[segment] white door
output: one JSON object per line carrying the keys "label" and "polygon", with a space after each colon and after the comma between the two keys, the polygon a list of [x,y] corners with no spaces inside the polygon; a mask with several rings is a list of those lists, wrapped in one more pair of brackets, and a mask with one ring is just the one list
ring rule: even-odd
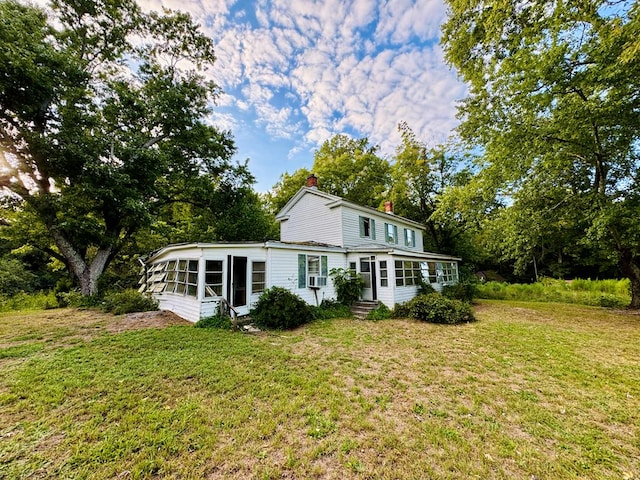
{"label": "white door", "polygon": [[375,268],[375,257],[360,257],[360,274],[364,281],[364,287],[362,293],[362,299],[365,300],[372,301],[377,300],[377,290],[376,281],[377,283]]}

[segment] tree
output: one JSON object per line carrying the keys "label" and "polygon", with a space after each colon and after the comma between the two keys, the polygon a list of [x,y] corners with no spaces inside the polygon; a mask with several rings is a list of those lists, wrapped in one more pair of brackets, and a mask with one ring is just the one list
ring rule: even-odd
{"label": "tree", "polygon": [[345,135],[339,134],[324,142],[314,155],[314,162],[311,171],[305,168],[297,170],[292,174],[285,173],[274,187],[268,197],[268,202],[274,213],[280,210],[299,189],[304,186],[309,175],[313,172],[318,178],[319,187],[322,191],[339,196],[355,203],[377,209],[387,198],[391,183],[390,166],[388,161],[378,156],[378,146],[370,146],[367,138],[353,139]]}
{"label": "tree", "polygon": [[425,250],[459,255],[464,252],[466,258],[469,253],[466,243],[466,234],[471,225],[463,218],[456,218],[443,208],[442,201],[449,190],[466,184],[471,176],[466,159],[447,150],[446,146],[428,147],[417,139],[414,133],[404,121],[398,126],[403,141],[397,148],[392,172],[393,184],[391,197],[397,213],[413,220],[424,224],[426,233],[425,238]]}
{"label": "tree", "polygon": [[51,241],[50,253],[65,263],[78,281],[84,294],[96,293],[98,277],[136,231],[151,224],[156,214],[166,205],[176,201],[192,201],[221,174],[231,169],[228,160],[235,150],[230,135],[205,123],[210,104],[220,91],[205,75],[216,59],[211,40],[202,34],[186,13],[143,13],[134,0],[54,0],[49,12],[11,0],[0,3],[0,190],[22,199],[24,211],[41,224]]}
{"label": "tree", "polygon": [[[554,192],[563,191],[562,205],[569,206],[586,228],[584,235],[591,244],[615,252],[621,272],[630,279],[632,290],[631,308],[640,309],[640,195],[639,187],[640,84],[640,4],[630,1],[596,0],[589,2],[512,2],[448,0],[450,15],[443,27],[443,39],[446,57],[469,85],[470,95],[460,106],[459,112],[462,122],[458,132],[470,147],[483,150],[481,180],[473,183],[492,190],[495,194],[518,201],[517,193],[544,177]],[[551,210],[548,216],[531,216],[543,228],[554,224],[556,217]]]}

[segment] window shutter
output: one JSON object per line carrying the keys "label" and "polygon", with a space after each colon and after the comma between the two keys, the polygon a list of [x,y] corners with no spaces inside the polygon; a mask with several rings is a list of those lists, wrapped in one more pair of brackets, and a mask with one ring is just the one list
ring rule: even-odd
{"label": "window shutter", "polygon": [[364,219],[363,217],[359,217],[359,234],[361,238],[364,237]]}
{"label": "window shutter", "polygon": [[398,244],[398,228],[395,224],[393,227],[394,233],[394,243],[397,244]]}
{"label": "window shutter", "polygon": [[372,217],[372,219],[370,219],[371,239],[375,240],[376,238],[376,232],[375,221]]}
{"label": "window shutter", "polygon": [[306,288],[306,254],[298,254],[298,288]]}
{"label": "window shutter", "polygon": [[321,256],[321,276],[323,277],[327,277],[328,275],[328,258],[326,255],[322,255],[324,256]]}

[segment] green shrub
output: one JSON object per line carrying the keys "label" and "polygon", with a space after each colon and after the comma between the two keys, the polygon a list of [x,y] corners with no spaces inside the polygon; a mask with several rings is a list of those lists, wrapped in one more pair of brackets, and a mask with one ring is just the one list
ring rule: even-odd
{"label": "green shrub", "polygon": [[195,327],[200,328],[208,328],[227,329],[231,329],[232,325],[231,318],[224,315],[219,314],[207,317],[201,319],[194,324]]}
{"label": "green shrub", "polygon": [[102,298],[97,295],[83,295],[77,290],[71,290],[67,292],[60,292],[56,293],[56,297],[60,306],[63,307],[72,307],[82,309],[97,308],[102,306]]}
{"label": "green shrub", "polygon": [[433,286],[425,281],[421,278],[418,278],[418,292],[417,290],[418,295],[428,294],[432,293],[436,293],[436,291]]}
{"label": "green shrub", "polygon": [[158,303],[148,295],[141,293],[134,289],[127,289],[120,292],[113,292],[106,294],[102,303],[102,309],[106,312],[110,312],[116,315],[137,312],[152,311],[158,309]]}
{"label": "green shrub", "polygon": [[404,302],[406,303],[396,303],[392,312],[392,318],[407,318],[411,316],[409,308],[409,302]]}
{"label": "green shrub", "polygon": [[366,319],[375,321],[388,319],[392,317],[392,312],[384,303],[380,303],[375,309],[371,311],[367,314]]}
{"label": "green shrub", "polygon": [[59,306],[54,293],[50,292],[41,291],[32,293],[19,292],[12,296],[8,296],[0,294],[0,312],[30,310],[37,310],[55,308]]}
{"label": "green shrub", "polygon": [[338,301],[339,302],[345,305],[350,306],[361,297],[362,292],[364,285],[364,281],[361,275],[354,272],[352,270],[339,268],[330,270],[330,275],[334,284]]}
{"label": "green shrub", "polygon": [[257,325],[264,328],[281,329],[292,329],[309,322],[313,319],[313,315],[310,306],[299,297],[288,290],[280,287],[273,287],[266,290],[260,297],[255,307],[250,313],[252,317]]}
{"label": "green shrub", "polygon": [[602,293],[599,299],[599,306],[610,308],[622,308],[627,306],[628,302],[623,301],[620,297],[612,294]]}
{"label": "green shrub", "polygon": [[314,319],[321,320],[336,318],[350,318],[352,314],[349,307],[337,301],[324,299],[319,306],[312,306],[311,308]]}
{"label": "green shrub", "polygon": [[470,304],[473,300],[475,288],[474,284],[468,281],[460,282],[450,285],[444,285],[442,291],[442,295],[448,298],[453,299],[464,301]]}
{"label": "green shrub", "polygon": [[442,324],[455,324],[475,321],[470,305],[459,300],[447,298],[439,294],[434,294],[420,295],[410,301],[408,306],[411,317],[423,321]]}
{"label": "green shrub", "polygon": [[12,297],[20,292],[25,292],[30,293],[34,291],[37,281],[37,276],[26,270],[25,265],[17,259],[11,258],[0,258],[0,293],[8,297]]}

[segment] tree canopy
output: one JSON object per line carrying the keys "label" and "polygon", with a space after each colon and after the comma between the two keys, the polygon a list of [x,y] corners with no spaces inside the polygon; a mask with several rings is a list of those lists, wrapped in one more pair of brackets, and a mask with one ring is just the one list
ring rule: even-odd
{"label": "tree canopy", "polygon": [[220,89],[206,75],[215,60],[213,45],[187,14],[170,11],[143,13],[134,0],[54,0],[47,11],[11,0],[0,3],[0,190],[22,200],[24,211],[41,224],[54,245],[50,253],[64,262],[79,281],[84,294],[95,293],[99,276],[125,243],[139,229],[150,224],[163,207],[179,200],[194,202],[209,190],[221,174],[234,171],[229,161],[235,147],[229,133],[217,129],[205,122]]}
{"label": "tree canopy", "polygon": [[640,193],[639,189],[640,81],[640,6],[637,2],[598,0],[586,2],[513,2],[448,0],[450,14],[443,28],[443,42],[447,59],[469,85],[471,95],[460,104],[460,135],[469,147],[482,151],[480,179],[471,183],[509,200],[514,207],[527,199],[525,191],[536,191],[538,199],[546,203],[547,215],[529,215],[532,229],[561,229],[555,208],[570,209],[573,223],[584,228],[582,235],[592,245],[600,245],[616,254],[620,271],[632,281],[632,307],[640,309]]}

